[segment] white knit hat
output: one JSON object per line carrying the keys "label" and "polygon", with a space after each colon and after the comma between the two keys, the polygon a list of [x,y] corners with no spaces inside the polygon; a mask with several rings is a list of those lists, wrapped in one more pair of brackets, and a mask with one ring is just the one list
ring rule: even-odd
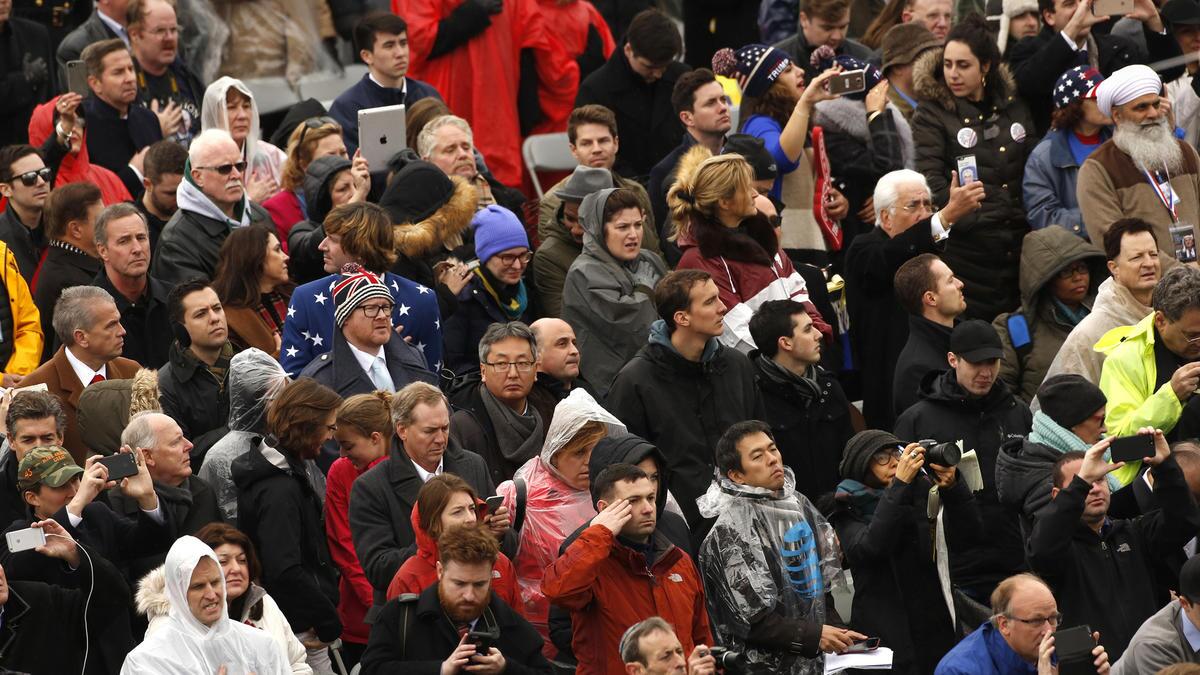
{"label": "white knit hat", "polygon": [[1001,54],[1004,55],[1009,35],[1011,18],[1015,17],[1028,12],[1038,12],[1038,5],[1036,0],[1002,0],[1002,9],[999,21],[999,30],[997,36],[997,43]]}

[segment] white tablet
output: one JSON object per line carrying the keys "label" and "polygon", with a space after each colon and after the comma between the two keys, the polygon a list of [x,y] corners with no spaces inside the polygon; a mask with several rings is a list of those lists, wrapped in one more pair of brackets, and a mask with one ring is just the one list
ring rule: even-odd
{"label": "white tablet", "polygon": [[406,147],[406,108],[403,104],[358,110],[359,146],[363,156],[369,164],[372,172],[383,171],[391,157]]}

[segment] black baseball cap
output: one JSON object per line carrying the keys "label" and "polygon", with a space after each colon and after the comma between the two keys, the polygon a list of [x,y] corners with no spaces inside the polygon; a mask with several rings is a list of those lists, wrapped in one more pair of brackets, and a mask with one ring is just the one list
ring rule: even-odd
{"label": "black baseball cap", "polygon": [[1200,24],[1200,0],[1170,0],[1165,3],[1160,11],[1162,17],[1169,25],[1193,25]]}
{"label": "black baseball cap", "polygon": [[1179,577],[1179,594],[1193,602],[1200,600],[1200,555],[1194,555],[1185,562],[1181,569]]}
{"label": "black baseball cap", "polygon": [[953,330],[950,337],[950,351],[960,358],[972,363],[976,363],[1001,358],[1003,353],[1002,343],[996,330],[988,322],[976,319],[960,322]]}

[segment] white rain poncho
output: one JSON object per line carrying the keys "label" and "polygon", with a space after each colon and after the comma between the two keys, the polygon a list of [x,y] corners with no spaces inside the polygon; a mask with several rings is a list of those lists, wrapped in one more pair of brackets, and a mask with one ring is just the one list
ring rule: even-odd
{"label": "white rain poncho", "polygon": [[[596,515],[589,490],[577,490],[567,483],[551,463],[551,459],[566,446],[588,422],[597,421],[606,425],[609,434],[627,431],[622,423],[598,404],[588,392],[577,388],[557,404],[540,455],[529,460],[514,474],[526,482],[526,496],[524,524],[519,534],[519,551],[513,562],[524,607],[518,609],[545,638],[548,634],[547,624],[549,605],[541,591],[541,581],[546,567],[557,558],[561,543],[580,526]],[[506,508],[515,515],[515,483],[510,480],[500,485],[497,493],[504,496]]]}
{"label": "white rain poncho", "polygon": [[779,651],[768,651],[745,644],[752,625],[773,611],[790,621],[826,622],[825,596],[835,581],[841,581],[840,553],[832,527],[809,500],[796,490],[793,471],[786,467],[784,489],[776,492],[735,483],[720,475],[696,502],[702,517],[718,519],[700,547],[699,556],[714,632],[725,647],[746,654],[747,662],[762,672],[819,675],[824,671],[824,658],[808,659]]}
{"label": "white rain poncho", "polygon": [[[190,675],[216,673],[223,666],[227,675],[288,675],[290,670],[281,647],[264,632],[230,619],[223,598],[221,604],[221,618],[211,626],[206,626],[194,617],[188,605],[187,594],[193,572],[203,558],[210,559],[219,571],[219,563],[212,549],[195,537],[185,536],[178,539],[168,552],[165,564],[165,586],[170,606],[167,623],[159,630],[153,633],[127,656],[121,670],[121,675]],[[222,596],[224,592],[224,582],[222,577]]]}
{"label": "white rain poncho", "polygon": [[250,89],[239,79],[223,76],[208,86],[204,93],[201,112],[202,131],[215,128],[229,131],[227,104],[228,90],[233,89],[248,97],[251,105],[250,128],[242,148],[244,157],[248,167],[246,176],[258,178],[269,176],[279,185],[282,180],[282,167],[286,159],[286,152],[261,139],[261,132],[258,105]]}
{"label": "white rain poncho", "polygon": [[231,463],[250,449],[253,439],[266,435],[266,410],[268,405],[290,380],[280,364],[268,354],[256,348],[251,348],[234,355],[230,363],[227,382],[229,405],[228,433],[210,448],[205,457],[198,475],[214,489],[225,520],[236,525],[237,491],[232,479]]}

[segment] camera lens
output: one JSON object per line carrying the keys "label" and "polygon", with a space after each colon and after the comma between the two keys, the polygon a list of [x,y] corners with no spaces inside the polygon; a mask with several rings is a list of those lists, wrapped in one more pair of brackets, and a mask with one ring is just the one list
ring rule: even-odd
{"label": "camera lens", "polygon": [[957,443],[940,443],[931,439],[926,439],[917,442],[925,449],[925,463],[948,467],[957,465],[961,460],[962,452]]}

